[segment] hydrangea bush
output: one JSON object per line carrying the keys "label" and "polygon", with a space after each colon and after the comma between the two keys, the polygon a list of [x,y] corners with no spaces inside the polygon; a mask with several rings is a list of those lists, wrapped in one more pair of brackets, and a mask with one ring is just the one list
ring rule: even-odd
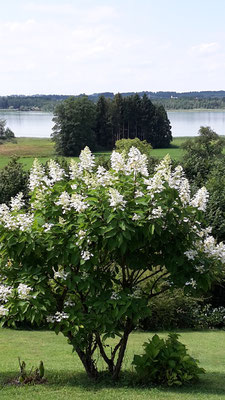
{"label": "hydrangea bush", "polygon": [[[205,188],[200,189],[195,196],[191,197],[189,185],[180,166],[172,171],[169,156],[165,157],[156,168],[153,176],[148,176],[147,157],[134,147],[130,149],[128,156],[113,152],[111,158],[111,169],[96,168],[94,157],[87,147],[80,153],[80,163],[71,160],[69,178],[56,162],[50,161],[47,175],[41,164],[36,159],[30,173],[30,186],[31,196],[29,208],[25,210],[21,193],[12,199],[10,206],[0,205],[0,265],[1,283],[0,290],[0,318],[9,324],[26,319],[36,323],[45,323],[57,333],[62,332],[80,358],[89,376],[96,377],[98,373],[95,357],[97,348],[114,380],[119,375],[129,335],[139,320],[146,315],[149,300],[160,293],[174,287],[185,287],[192,290],[199,288],[207,290],[215,274],[225,261],[225,245],[216,243],[209,230],[201,228],[202,215],[205,210],[208,196]],[[114,347],[106,346],[105,341],[109,338],[116,338]]]}

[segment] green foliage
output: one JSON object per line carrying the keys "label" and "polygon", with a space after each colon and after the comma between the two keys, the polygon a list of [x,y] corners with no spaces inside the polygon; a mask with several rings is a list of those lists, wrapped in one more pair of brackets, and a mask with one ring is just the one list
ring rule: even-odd
{"label": "green foliage", "polygon": [[6,128],[6,121],[2,119],[0,119],[0,144],[5,143],[3,142],[9,141],[15,138],[15,136],[11,129],[7,128],[9,127]]}
{"label": "green foliage", "polygon": [[119,153],[124,152],[127,156],[129,152],[131,148],[131,147],[135,147],[143,154],[147,154],[145,155],[149,156],[152,146],[145,140],[141,141],[139,138],[136,138],[132,139],[121,139],[116,141],[115,146],[116,151],[121,152]]}
{"label": "green foliage", "polygon": [[197,298],[190,295],[184,293],[183,289],[177,289],[171,292],[165,292],[154,298],[153,298],[149,304],[149,316],[143,320],[139,321],[139,328],[152,331],[158,330],[175,329],[179,329],[196,328],[200,327],[198,319],[196,317],[196,312],[195,312],[199,305],[203,302],[203,298]]}
{"label": "green foliage", "polygon": [[40,361],[39,367],[33,370],[33,366],[29,372],[28,373],[26,369],[26,365],[25,361],[20,362],[20,358],[18,358],[19,362],[20,372],[19,378],[16,381],[12,382],[16,384],[17,382],[24,385],[27,384],[38,384],[42,383],[46,381],[44,378],[44,366],[43,361]]}
{"label": "green foliage", "polygon": [[18,158],[14,156],[10,161],[4,168],[0,170],[0,203],[9,203],[10,199],[20,192],[24,193],[25,197],[27,197],[28,191],[27,185],[28,175],[23,169],[22,164],[18,162]]}
{"label": "green foliage", "polygon": [[92,101],[88,100],[87,95],[79,98],[71,97],[58,105],[55,110],[53,120],[55,124],[53,128],[52,139],[55,143],[56,152],[60,155],[67,156],[77,156],[84,147],[88,145],[93,151],[95,146],[95,135],[96,113],[96,106]]}
{"label": "green foliage", "polygon": [[152,339],[147,342],[145,342],[143,346],[145,351],[143,355],[135,355],[133,362],[139,379],[142,383],[146,383],[171,386],[178,385],[178,386],[198,380],[198,375],[205,372],[203,368],[199,368],[198,364],[198,360],[193,359],[187,352],[186,346],[180,342],[178,340],[179,335],[171,332],[167,340],[160,339],[158,335],[154,335]]}
{"label": "green foliage", "polygon": [[201,127],[199,130],[199,137],[192,139],[187,140],[183,145],[184,153],[183,157],[182,164],[189,179],[195,186],[199,187],[206,183],[208,175],[213,168],[219,157],[220,158],[225,158],[222,154],[223,148],[225,143],[223,138],[219,137],[210,127]]}

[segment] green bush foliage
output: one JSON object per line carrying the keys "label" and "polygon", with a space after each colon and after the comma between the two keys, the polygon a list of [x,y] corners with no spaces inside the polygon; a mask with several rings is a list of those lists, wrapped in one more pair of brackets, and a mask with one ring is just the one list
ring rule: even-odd
{"label": "green bush foliage", "polygon": [[133,364],[135,367],[140,382],[145,383],[164,385],[171,386],[178,385],[178,386],[198,380],[198,375],[204,373],[204,369],[198,366],[198,361],[191,357],[187,352],[186,346],[180,342],[178,340],[179,335],[170,332],[168,339],[161,339],[158,335],[154,335],[152,339],[147,342],[145,342],[143,346],[145,351],[143,355],[134,355]]}
{"label": "green bush foliage", "polygon": [[163,293],[156,297],[152,299],[149,305],[149,316],[139,322],[139,328],[145,330],[158,331],[156,330],[199,328],[198,320],[196,320],[195,310],[199,310],[204,299],[199,297],[194,297],[184,293],[183,289],[176,289],[172,292],[167,292]]}
{"label": "green bush foliage", "polygon": [[26,198],[27,197],[28,189],[27,185],[28,181],[28,173],[23,170],[23,167],[16,157],[13,157],[10,161],[0,172],[0,204],[3,203],[9,204],[11,197],[15,197],[18,192],[22,192]]}

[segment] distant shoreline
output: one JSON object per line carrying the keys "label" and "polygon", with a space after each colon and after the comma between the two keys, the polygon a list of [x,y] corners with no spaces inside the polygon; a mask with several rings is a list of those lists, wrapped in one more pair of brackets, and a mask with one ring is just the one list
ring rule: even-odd
{"label": "distant shoreline", "polygon": [[225,108],[223,109],[211,109],[201,108],[197,108],[195,109],[166,109],[166,112],[193,112],[191,111],[196,112],[225,112]]}

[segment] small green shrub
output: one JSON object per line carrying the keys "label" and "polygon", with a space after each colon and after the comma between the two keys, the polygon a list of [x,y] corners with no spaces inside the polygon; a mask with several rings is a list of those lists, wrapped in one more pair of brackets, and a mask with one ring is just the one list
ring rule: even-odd
{"label": "small green shrub", "polygon": [[203,298],[195,298],[187,294],[185,294],[183,289],[176,289],[171,292],[166,292],[152,299],[149,303],[149,316],[139,321],[138,328],[148,331],[149,330],[153,331],[162,330],[171,330],[193,328],[195,329],[200,327],[198,321],[196,318],[196,312],[202,307],[199,305],[203,303]]}
{"label": "small green shrub", "polygon": [[143,346],[145,350],[144,355],[135,355],[133,361],[138,376],[138,380],[142,383],[146,383],[171,386],[176,385],[181,385],[185,383],[196,381],[198,380],[198,375],[204,373],[204,369],[198,366],[198,360],[193,359],[187,352],[186,346],[180,342],[178,340],[179,335],[170,332],[168,339],[160,339],[158,335],[154,335],[152,339],[147,342],[145,342]]}

